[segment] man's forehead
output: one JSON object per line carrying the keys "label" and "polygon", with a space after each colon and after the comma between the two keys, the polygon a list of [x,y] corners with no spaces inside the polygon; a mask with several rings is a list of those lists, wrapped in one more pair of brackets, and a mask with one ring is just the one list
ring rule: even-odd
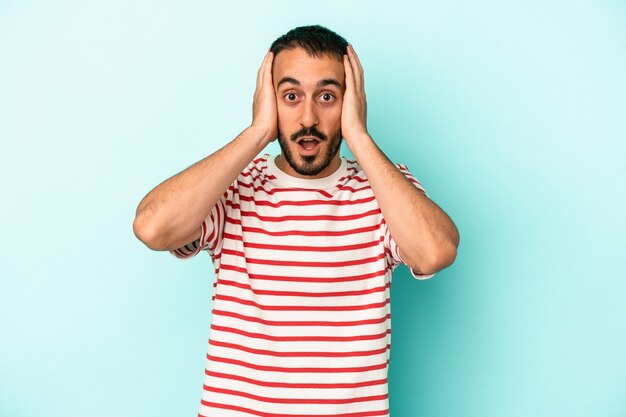
{"label": "man's forehead", "polygon": [[273,64],[273,78],[275,84],[290,84],[301,85],[305,84],[318,86],[338,84],[342,86],[344,82],[344,70],[343,63],[336,58],[326,55],[320,57],[310,56],[303,48],[293,48],[281,51],[275,56]]}
{"label": "man's forehead", "polygon": [[[315,87],[320,88],[330,86],[334,86],[340,89],[343,87],[340,81],[334,78],[325,78],[320,80],[316,83]],[[283,85],[289,85],[302,86],[302,83],[297,79],[293,77],[289,76],[284,76],[279,79],[277,83],[277,88],[279,88]]]}

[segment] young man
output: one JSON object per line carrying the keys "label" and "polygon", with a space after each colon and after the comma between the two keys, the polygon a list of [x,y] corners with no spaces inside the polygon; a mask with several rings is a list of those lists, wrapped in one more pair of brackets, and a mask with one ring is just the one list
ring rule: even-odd
{"label": "young man", "polygon": [[[180,258],[191,258],[204,249],[212,256],[216,275],[212,300],[212,320],[199,416],[305,416],[317,415],[386,416],[389,412],[387,376],[391,334],[389,295],[393,269],[401,263],[408,265],[414,278],[427,279],[454,261],[460,237],[452,221],[430,198],[404,165],[391,163],[369,135],[366,126],[366,103],[362,67],[356,54],[343,38],[320,25],[295,28],[274,42],[258,70],[252,124],[226,146],[156,187],[140,202],[134,224],[135,235],[151,249],[166,250]],[[282,151],[279,156],[257,155],[277,137]],[[343,137],[356,160],[347,160],[338,154]]]}

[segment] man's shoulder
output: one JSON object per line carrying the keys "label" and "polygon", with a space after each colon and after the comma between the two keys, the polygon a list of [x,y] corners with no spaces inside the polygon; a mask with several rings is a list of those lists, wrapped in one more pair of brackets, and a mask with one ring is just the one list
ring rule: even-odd
{"label": "man's shoulder", "polygon": [[240,174],[237,179],[239,181],[248,182],[252,180],[260,178],[264,178],[267,174],[267,169],[269,154],[263,154],[255,158],[244,168]]}
{"label": "man's shoulder", "polygon": [[[362,172],[362,169],[357,160],[353,158],[344,157],[345,160],[346,158],[347,164],[349,169],[351,169],[355,172]],[[408,167],[404,164],[396,162],[391,161],[393,165],[402,170],[407,170],[408,172]]]}
{"label": "man's shoulder", "polygon": [[[365,172],[359,164],[355,159],[345,158],[347,162],[347,166],[350,176],[355,177],[360,177],[366,179],[367,177]],[[401,171],[408,173],[409,171],[408,167],[404,164],[395,162],[392,161],[392,164]]]}

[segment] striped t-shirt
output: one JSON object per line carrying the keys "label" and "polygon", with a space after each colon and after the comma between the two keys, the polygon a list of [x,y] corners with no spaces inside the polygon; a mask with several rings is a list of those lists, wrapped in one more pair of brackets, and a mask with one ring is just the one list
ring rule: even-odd
{"label": "striped t-shirt", "polygon": [[[342,157],[340,168],[329,176],[319,179],[303,179],[290,176],[277,167],[272,156],[264,154],[251,162],[224,193],[202,225],[201,239],[170,252],[178,258],[188,259],[205,250],[212,256],[215,272],[211,308],[212,314],[205,374],[199,416],[210,417],[389,416],[387,372],[391,345],[390,288],[393,271],[402,261],[365,174],[356,161]],[[427,196],[425,190],[403,164],[394,165]],[[420,275],[410,270],[415,279],[427,279],[434,275]]]}

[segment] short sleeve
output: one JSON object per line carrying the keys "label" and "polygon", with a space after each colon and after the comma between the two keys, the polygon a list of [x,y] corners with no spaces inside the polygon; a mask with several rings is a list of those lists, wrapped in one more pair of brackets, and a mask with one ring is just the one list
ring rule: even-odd
{"label": "short sleeve", "polygon": [[201,224],[201,234],[200,238],[177,249],[170,250],[169,252],[176,257],[182,259],[189,259],[194,257],[203,250],[207,251],[212,255],[221,242],[223,237],[225,223],[227,202],[230,195],[231,186],[221,197],[214,206],[207,218]]}
{"label": "short sleeve", "polygon": [[[423,280],[431,278],[436,274],[419,274],[411,268],[408,265],[400,255],[399,248],[389,231],[386,222],[383,221],[382,228],[383,228],[384,246],[389,250],[390,260],[395,269],[395,266],[401,263],[407,266],[412,276],[419,280]],[[428,197],[428,195],[419,181],[410,173],[405,165],[399,164],[395,164],[398,169],[421,191]]]}

